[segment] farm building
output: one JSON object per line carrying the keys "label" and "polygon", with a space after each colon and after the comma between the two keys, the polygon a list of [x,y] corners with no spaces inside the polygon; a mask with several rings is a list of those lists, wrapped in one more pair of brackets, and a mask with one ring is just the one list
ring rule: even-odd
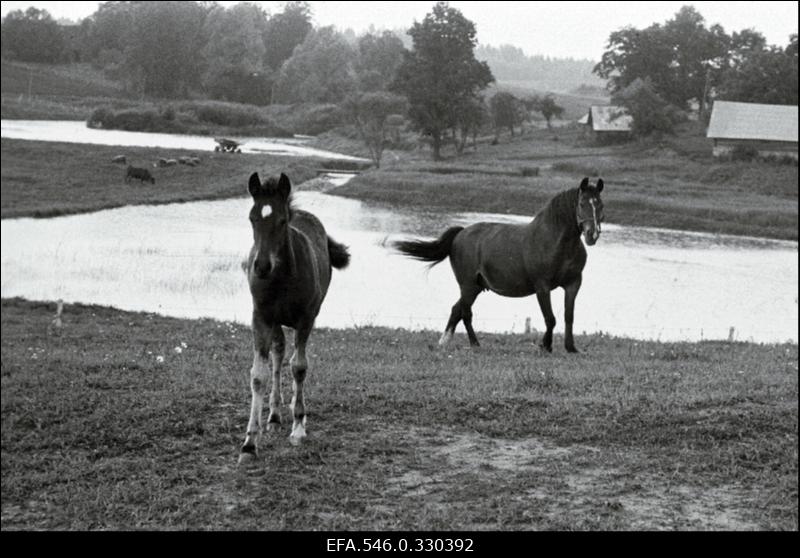
{"label": "farm building", "polygon": [[774,105],[721,101],[715,100],[706,136],[713,140],[713,156],[726,156],[739,146],[757,151],[760,156],[769,156],[798,158],[798,106]]}
{"label": "farm building", "polygon": [[592,106],[587,114],[578,121],[581,124],[586,124],[585,129],[589,136],[599,140],[607,141],[624,140],[630,137],[632,122],[632,118],[623,107],[615,106]]}

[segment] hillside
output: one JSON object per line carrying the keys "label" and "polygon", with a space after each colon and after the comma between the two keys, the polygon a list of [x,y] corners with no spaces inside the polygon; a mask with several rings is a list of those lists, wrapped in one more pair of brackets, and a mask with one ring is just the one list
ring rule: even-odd
{"label": "hillside", "polygon": [[505,91],[511,93],[520,98],[535,95],[541,96],[548,93],[552,93],[556,103],[564,108],[563,120],[576,120],[585,115],[592,105],[606,105],[610,103],[609,97],[595,94],[583,94],[575,92],[567,93],[559,93],[549,89],[541,87],[541,82],[537,81],[513,80],[499,80],[489,88],[487,96],[491,96],[497,91]]}
{"label": "hillside", "polygon": [[9,95],[26,95],[54,97],[124,97],[125,93],[122,84],[105,78],[100,70],[96,70],[88,64],[56,65],[24,63],[2,60],[2,86],[0,90],[4,96]]}
{"label": "hillside", "polygon": [[501,81],[523,81],[535,83],[535,88],[548,91],[561,92],[571,91],[581,86],[604,87],[606,82],[592,72],[596,62],[592,60],[548,57],[540,55],[526,55],[520,48],[510,45],[500,45],[499,47],[487,46],[480,46],[475,49],[476,58],[487,62],[496,80]]}

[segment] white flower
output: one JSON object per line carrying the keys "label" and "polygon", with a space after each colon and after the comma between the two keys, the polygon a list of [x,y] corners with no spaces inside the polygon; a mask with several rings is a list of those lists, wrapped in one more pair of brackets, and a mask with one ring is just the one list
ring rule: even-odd
{"label": "white flower", "polygon": [[156,362],[159,363],[163,363],[164,361],[164,357],[160,355],[159,354],[156,358]]}
{"label": "white flower", "polygon": [[176,354],[181,354],[183,349],[179,346],[177,346],[173,349]]}

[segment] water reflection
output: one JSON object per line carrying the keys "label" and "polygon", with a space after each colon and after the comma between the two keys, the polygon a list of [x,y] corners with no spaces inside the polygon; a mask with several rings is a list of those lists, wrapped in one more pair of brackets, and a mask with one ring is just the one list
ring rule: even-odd
{"label": "water reflection", "polygon": [[[83,121],[60,121],[8,120],[3,119],[1,123],[1,137],[16,139],[106,145],[167,148],[203,151],[214,151],[216,143],[212,137],[195,135],[137,132],[88,128]],[[305,146],[308,139],[278,138],[244,138],[241,149],[245,153],[265,153],[275,155],[317,157],[330,159],[353,160],[364,160],[359,158]]]}
{"label": "water reflection", "polygon": [[[42,220],[20,219],[2,221],[2,297],[19,296],[35,299],[77,301],[111,305],[124,309],[152,311],[180,317],[207,317],[248,322],[252,306],[240,264],[251,243],[247,198],[157,206],[127,207],[95,213]],[[602,331],[619,335],[666,340],[727,339],[733,326],[736,340],[797,341],[797,243],[614,226],[608,224],[599,243],[590,249],[583,284],[576,303],[576,332]],[[457,297],[458,288],[447,261],[428,271],[425,265],[388,252],[380,243],[390,234],[435,236],[451,224],[468,224],[479,220],[528,221],[527,217],[397,209],[311,192],[296,193],[297,205],[320,216],[332,237],[352,247],[352,265],[343,272],[335,271],[330,290],[317,324],[332,327],[363,325],[442,329]],[[528,316],[540,331],[544,326],[535,298],[511,299],[484,292],[473,306],[477,331],[522,331]],[[563,332],[563,294],[555,290],[552,304],[558,320],[557,333]]]}

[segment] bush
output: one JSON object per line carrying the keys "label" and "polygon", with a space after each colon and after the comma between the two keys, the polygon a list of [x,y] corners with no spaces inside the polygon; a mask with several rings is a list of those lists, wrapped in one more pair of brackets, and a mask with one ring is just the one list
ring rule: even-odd
{"label": "bush", "polygon": [[215,102],[207,101],[202,102],[192,103],[183,105],[183,110],[194,113],[199,121],[206,122],[222,126],[240,127],[260,125],[265,123],[265,120],[257,110],[245,106]]}
{"label": "bush", "polygon": [[758,159],[758,151],[755,147],[747,145],[736,145],[730,153],[731,160],[738,161],[744,161],[749,162]]}
{"label": "bush", "polygon": [[551,166],[554,171],[586,176],[600,176],[600,171],[596,166],[575,162],[565,161],[567,162],[556,162]]}
{"label": "bush", "polygon": [[317,135],[326,132],[343,124],[343,114],[341,109],[337,105],[329,104],[317,105],[296,106],[292,118],[292,127],[296,133],[311,135]]}
{"label": "bush", "polygon": [[170,105],[167,106],[162,108],[160,112],[161,117],[165,120],[170,121],[175,121],[176,115],[174,107]]}
{"label": "bush", "polygon": [[113,119],[114,114],[112,110],[104,107],[99,107],[93,111],[87,122],[87,126],[91,128],[108,128]]}

